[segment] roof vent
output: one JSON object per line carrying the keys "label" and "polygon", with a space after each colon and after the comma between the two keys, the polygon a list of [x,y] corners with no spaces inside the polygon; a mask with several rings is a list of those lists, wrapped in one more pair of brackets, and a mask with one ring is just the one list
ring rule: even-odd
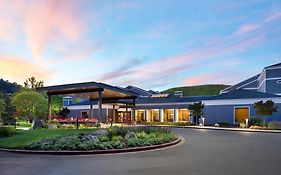
{"label": "roof vent", "polygon": [[176,91],[175,90],[174,95],[178,97],[182,97],[183,96],[183,92],[181,91]]}

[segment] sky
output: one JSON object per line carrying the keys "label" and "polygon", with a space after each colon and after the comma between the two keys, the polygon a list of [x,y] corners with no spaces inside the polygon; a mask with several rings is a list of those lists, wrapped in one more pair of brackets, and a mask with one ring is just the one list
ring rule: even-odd
{"label": "sky", "polygon": [[181,0],[39,0],[0,0],[0,78],[21,84],[28,78],[32,76],[39,80],[44,80],[44,85],[53,85],[91,81],[102,82],[124,87],[128,85],[134,85],[145,89],[162,90],[172,87],[208,84],[233,84],[260,73],[263,67],[281,62],[281,0],[275,0]]}

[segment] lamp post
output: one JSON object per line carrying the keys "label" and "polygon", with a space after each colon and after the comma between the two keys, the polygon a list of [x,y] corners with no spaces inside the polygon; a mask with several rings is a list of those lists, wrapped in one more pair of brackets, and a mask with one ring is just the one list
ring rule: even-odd
{"label": "lamp post", "polygon": [[246,118],[246,128],[248,128],[248,122],[249,122],[248,118]]}
{"label": "lamp post", "polygon": [[205,118],[203,116],[202,118],[202,123],[203,127],[205,123]]}

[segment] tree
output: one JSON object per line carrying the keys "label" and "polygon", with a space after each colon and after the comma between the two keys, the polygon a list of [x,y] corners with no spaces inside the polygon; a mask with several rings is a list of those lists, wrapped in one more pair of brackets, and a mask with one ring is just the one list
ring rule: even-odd
{"label": "tree", "polygon": [[38,81],[34,78],[36,77],[30,77],[32,78],[28,78],[24,83],[24,87],[28,89],[34,89],[36,88],[43,87],[44,81],[42,80]]}
{"label": "tree", "polygon": [[62,109],[63,107],[62,100],[63,102],[62,98],[64,97],[60,96],[52,96],[51,99],[52,97],[51,102],[51,111],[53,115],[57,115]]}
{"label": "tree", "polygon": [[3,121],[1,116],[3,115],[1,115],[4,110],[5,110],[6,106],[6,101],[5,103],[4,99],[0,98],[0,122]]}
{"label": "tree", "polygon": [[58,116],[63,117],[63,118],[67,117],[67,116],[70,112],[70,110],[66,107],[64,108],[59,112],[58,111]]}
{"label": "tree", "polygon": [[198,123],[198,118],[203,115],[204,104],[201,102],[197,102],[199,103],[190,104],[188,107],[188,109],[194,117],[194,119],[197,126]]}
{"label": "tree", "polygon": [[273,114],[275,112],[277,112],[278,107],[276,107],[274,102],[271,100],[267,100],[266,102],[260,101],[259,101],[255,103],[254,102],[254,107],[256,110],[256,114],[259,116],[263,116],[264,120],[263,124],[265,127],[265,116],[269,116]]}
{"label": "tree", "polygon": [[25,118],[30,120],[31,121],[35,118],[33,117],[37,117],[41,118],[47,114],[47,101],[42,94],[39,93],[34,91],[22,91],[17,93],[16,93],[14,97],[12,99],[12,103],[16,108],[17,112]]}

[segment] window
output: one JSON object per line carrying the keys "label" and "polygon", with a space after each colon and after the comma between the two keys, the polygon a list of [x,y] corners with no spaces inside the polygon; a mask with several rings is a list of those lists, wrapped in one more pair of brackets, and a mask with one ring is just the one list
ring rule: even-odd
{"label": "window", "polygon": [[281,84],[281,80],[277,80],[277,83],[280,84]]}

